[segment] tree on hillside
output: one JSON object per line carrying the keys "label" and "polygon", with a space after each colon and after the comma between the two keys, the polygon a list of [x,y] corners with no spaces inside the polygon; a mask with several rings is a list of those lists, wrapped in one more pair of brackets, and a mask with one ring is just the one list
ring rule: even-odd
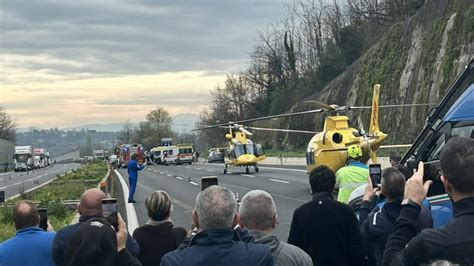
{"label": "tree on hillside", "polygon": [[170,115],[166,109],[162,107],[159,107],[147,114],[145,122],[141,122],[136,129],[132,138],[132,141],[136,143],[140,143],[148,150],[156,146],[161,145],[161,138],[173,137],[173,132],[171,127],[172,119]]}
{"label": "tree on hillside", "polygon": [[8,114],[3,106],[0,106],[0,139],[5,139],[10,141],[15,142],[16,138],[16,134],[15,131],[16,127],[16,123],[14,119]]}

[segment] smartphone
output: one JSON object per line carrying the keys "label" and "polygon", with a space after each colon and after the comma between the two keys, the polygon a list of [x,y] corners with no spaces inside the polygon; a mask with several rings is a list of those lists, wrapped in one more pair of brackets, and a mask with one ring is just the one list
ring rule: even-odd
{"label": "smartphone", "polygon": [[48,221],[47,214],[47,209],[45,208],[39,208],[38,210],[40,222],[39,221],[39,226],[42,230],[47,231],[48,226],[47,221]]}
{"label": "smartphone", "polygon": [[209,187],[213,185],[218,185],[218,180],[217,176],[210,176],[208,177],[203,177],[202,176],[201,181],[202,186],[201,184],[202,191]]}
{"label": "smartphone", "polygon": [[118,214],[117,207],[117,199],[115,198],[110,198],[106,199],[102,199],[102,209],[103,217],[114,227],[117,232],[118,230],[118,219],[117,212]]}
{"label": "smartphone", "polygon": [[428,191],[428,195],[426,196],[431,196],[445,194],[444,186],[440,179],[441,173],[441,168],[440,161],[438,160],[433,160],[435,161],[425,162],[424,165],[424,169],[423,182],[430,180],[433,182]]}
{"label": "smartphone", "polygon": [[382,172],[381,165],[379,164],[370,164],[369,167],[369,175],[371,179],[373,187],[376,188],[381,182]]}

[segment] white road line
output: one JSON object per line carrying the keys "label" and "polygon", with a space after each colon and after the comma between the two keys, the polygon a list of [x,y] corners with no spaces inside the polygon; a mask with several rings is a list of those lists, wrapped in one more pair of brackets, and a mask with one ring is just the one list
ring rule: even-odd
{"label": "white road line", "polygon": [[171,174],[167,174],[167,176],[171,177],[172,175]]}
{"label": "white road line", "polygon": [[226,172],[229,174],[233,174],[233,172]]}
{"label": "white road line", "polygon": [[147,170],[152,170],[152,168],[148,167]]}
{"label": "white road line", "polygon": [[193,185],[198,186],[198,184],[192,181],[188,182]]}
{"label": "white road line", "polygon": [[176,166],[181,168],[183,166],[180,165]]}
{"label": "white road line", "polygon": [[155,169],[156,170],[152,170],[155,172],[159,172],[159,171]]}
{"label": "white road line", "polygon": [[165,172],[161,172],[159,173],[163,175],[164,173]]}
{"label": "white road line", "polygon": [[127,203],[128,201],[129,188],[128,187],[120,173],[116,170],[114,170],[118,177],[119,177],[120,183],[122,187],[124,201],[126,206],[127,218],[128,232],[132,235],[134,230],[139,226],[135,208],[133,204],[134,203]]}
{"label": "white road line", "polygon": [[291,182],[276,179],[268,179],[271,181],[282,183],[288,184]]}
{"label": "white road line", "polygon": [[187,166],[184,168],[190,169],[192,167]]}
{"label": "white road line", "polygon": [[6,186],[4,187],[0,187],[0,190],[2,190],[8,187]]}
{"label": "white road line", "polygon": [[291,171],[303,172],[305,173],[308,171],[300,169],[283,168],[271,167],[267,167],[259,166],[260,169],[269,169],[276,170]]}
{"label": "white road line", "polygon": [[243,176],[250,177],[254,177],[256,176],[244,174],[240,174]]}
{"label": "white road line", "polygon": [[215,170],[208,169],[207,171],[210,172],[215,172]]}
{"label": "white road line", "polygon": [[183,180],[183,178],[178,176],[176,178],[180,180]]}
{"label": "white road line", "polygon": [[202,170],[202,168],[193,168],[196,170]]}

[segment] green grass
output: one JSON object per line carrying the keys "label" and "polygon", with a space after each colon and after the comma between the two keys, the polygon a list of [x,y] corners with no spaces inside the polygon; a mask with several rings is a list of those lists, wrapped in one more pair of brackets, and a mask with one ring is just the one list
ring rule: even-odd
{"label": "green grass", "polygon": [[64,200],[79,200],[83,192],[87,189],[96,187],[98,183],[107,173],[107,166],[102,162],[92,162],[66,175],[57,177],[57,179],[49,184],[34,191],[24,194],[17,198],[7,202],[8,205],[0,206],[0,242],[10,238],[15,234],[15,230],[12,217],[12,209],[14,204],[19,200],[26,199],[38,202],[39,208],[47,208],[48,212],[48,219],[56,231],[65,226],[71,223],[75,213],[75,210],[68,208],[61,203]]}

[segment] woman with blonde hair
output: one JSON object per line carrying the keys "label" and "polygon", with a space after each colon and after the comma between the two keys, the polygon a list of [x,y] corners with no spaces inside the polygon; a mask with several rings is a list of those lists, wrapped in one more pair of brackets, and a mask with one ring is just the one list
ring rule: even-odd
{"label": "woman with blonde hair", "polygon": [[149,219],[146,224],[138,228],[134,231],[133,236],[140,246],[140,251],[138,258],[143,265],[159,265],[161,261],[162,256],[167,253],[176,249],[186,236],[187,233],[185,229],[181,227],[174,227],[172,220],[170,219],[172,208],[171,200],[168,194],[164,191],[159,190],[153,192],[146,198],[145,203]]}

